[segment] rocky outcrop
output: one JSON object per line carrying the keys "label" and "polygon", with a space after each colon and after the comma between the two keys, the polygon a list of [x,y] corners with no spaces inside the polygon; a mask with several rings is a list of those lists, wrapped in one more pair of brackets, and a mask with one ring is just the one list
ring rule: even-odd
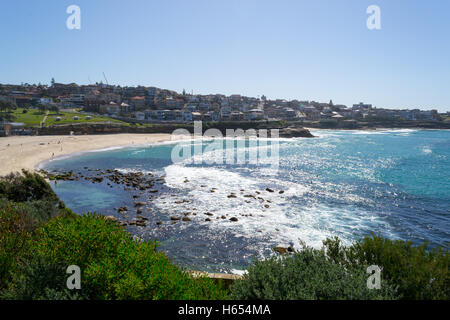
{"label": "rocky outcrop", "polygon": [[[182,128],[187,130],[192,133],[194,132],[193,124],[176,124],[158,123],[151,126],[140,126],[111,123],[78,123],[76,124],[71,124],[57,125],[40,128],[38,130],[38,135],[69,135],[71,132],[76,135],[95,134],[130,133],[172,133],[174,130]],[[210,128],[218,129],[226,137],[227,129],[235,130],[240,129],[246,130],[251,129],[267,129],[268,138],[271,134],[271,129],[275,129],[279,130],[279,137],[313,137],[313,135],[306,129],[296,124],[288,127],[284,126],[280,126],[280,122],[270,122],[266,123],[254,122],[219,122],[215,123],[203,123],[202,128],[203,132]]]}
{"label": "rocky outcrop", "polygon": [[274,251],[280,254],[285,254],[294,252],[294,249],[291,247],[289,247],[277,246],[273,248]]}
{"label": "rocky outcrop", "polygon": [[280,137],[286,138],[290,138],[301,137],[310,138],[314,137],[309,130],[302,127],[288,127],[286,128],[280,129],[279,134]]}

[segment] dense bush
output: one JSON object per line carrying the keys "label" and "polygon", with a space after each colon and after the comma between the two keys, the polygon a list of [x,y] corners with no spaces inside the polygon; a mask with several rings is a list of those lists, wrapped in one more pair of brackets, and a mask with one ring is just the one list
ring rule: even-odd
{"label": "dense bush", "polygon": [[10,283],[14,274],[18,272],[19,268],[29,251],[29,243],[32,239],[32,235],[33,231],[53,217],[63,215],[68,217],[74,215],[70,210],[66,208],[43,178],[36,174],[23,171],[23,174],[11,174],[5,177],[0,177],[0,290],[6,288]]}
{"label": "dense bush", "polygon": [[376,265],[382,268],[382,277],[389,280],[392,283],[397,286],[401,298],[406,299],[450,299],[450,288],[449,265],[448,249],[437,248],[431,249],[425,244],[421,246],[413,246],[411,242],[397,240],[395,241],[379,237],[373,235],[360,240],[347,247],[343,246],[338,238],[328,239],[323,243],[328,256],[335,262],[350,267],[364,264],[369,265]]}
{"label": "dense bush", "polygon": [[27,244],[30,238],[30,225],[32,224],[31,220],[23,212],[15,210],[14,206],[4,203],[0,209],[0,290],[6,287],[11,280],[12,274],[17,271],[17,267],[27,248],[28,248]]}
{"label": "dense bush", "polygon": [[30,251],[30,246],[29,242],[32,238],[33,231],[53,217],[60,215],[70,217],[75,215],[67,208],[60,209],[55,206],[53,202],[42,200],[38,200],[22,203],[18,203],[0,198],[0,289],[5,288],[11,279],[11,275],[15,272],[17,272],[17,268],[21,262]]}
{"label": "dense bush", "polygon": [[383,280],[381,290],[371,290],[367,288],[368,275],[364,267],[352,268],[346,268],[327,258],[323,251],[305,247],[291,255],[271,257],[263,261],[257,261],[248,269],[248,273],[244,276],[243,280],[236,281],[231,287],[231,297],[235,299],[258,299],[281,300],[308,299],[383,299],[395,299],[396,293],[393,287]]}
{"label": "dense bush", "polygon": [[27,300],[78,300],[84,298],[78,290],[69,290],[66,286],[66,270],[67,266],[63,264],[56,264],[50,263],[40,258],[35,258],[29,261],[25,261],[19,272],[13,273],[13,281],[14,285],[0,293],[0,299]]}
{"label": "dense bush", "polygon": [[13,173],[3,177],[0,177],[0,197],[6,198],[8,200],[16,202],[23,202],[41,200],[52,202],[59,205],[60,207],[64,207],[63,203],[59,199],[50,186],[38,173],[31,173],[25,170],[22,170],[22,174]]}
{"label": "dense bush", "polygon": [[1,212],[5,212],[7,210],[15,212],[22,217],[22,221],[26,226],[27,230],[29,231],[33,230],[50,220],[51,218],[62,215],[67,216],[76,216],[70,209],[66,208],[59,208],[57,205],[56,207],[54,202],[45,200],[39,200],[24,202],[15,202],[2,199],[0,194],[0,220],[1,218]]}
{"label": "dense bush", "polygon": [[[22,174],[11,174],[0,179],[0,296],[5,299],[188,299],[217,299],[226,297],[226,293],[221,285],[214,284],[212,280],[204,278],[196,279],[178,269],[163,253],[156,251],[156,241],[140,242],[132,239],[131,235],[116,223],[95,214],[88,214],[82,217],[76,215],[66,208],[43,178],[36,174],[23,171]],[[72,290],[66,289],[66,267],[73,264],[78,265],[82,271],[82,290]]]}
{"label": "dense bush", "polygon": [[64,217],[55,218],[39,230],[39,240],[34,243],[34,251],[52,264],[78,265],[82,271],[82,293],[94,299],[220,299],[226,297],[226,292],[211,280],[205,278],[195,279],[180,270],[161,252],[156,251],[156,242],[150,241],[140,242],[134,239],[121,227],[117,223],[107,220],[104,216],[93,214],[86,214],[81,217],[68,219]]}

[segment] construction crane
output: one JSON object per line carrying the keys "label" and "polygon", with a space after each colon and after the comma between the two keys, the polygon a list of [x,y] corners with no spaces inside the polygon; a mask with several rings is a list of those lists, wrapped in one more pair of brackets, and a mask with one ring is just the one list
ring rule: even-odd
{"label": "construction crane", "polygon": [[108,81],[104,72],[103,71],[103,75],[107,85],[109,85]]}

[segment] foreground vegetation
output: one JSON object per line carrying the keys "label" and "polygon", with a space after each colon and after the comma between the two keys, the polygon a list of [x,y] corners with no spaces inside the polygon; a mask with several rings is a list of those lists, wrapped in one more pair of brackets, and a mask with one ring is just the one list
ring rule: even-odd
{"label": "foreground vegetation", "polygon": [[[209,278],[194,278],[173,265],[163,253],[156,251],[157,242],[135,240],[122,227],[100,215],[94,214],[76,215],[64,207],[47,183],[38,175],[24,171],[22,175],[12,175],[1,179],[0,184],[1,203],[0,212],[0,298],[8,299],[226,299],[226,293],[221,284],[216,284]],[[66,270],[69,265],[78,265],[82,271],[82,290],[70,290],[66,288]]]}
{"label": "foreground vegetation", "polygon": [[[365,238],[348,247],[343,246],[338,238],[325,240],[322,250],[317,250],[304,246],[302,250],[254,262],[242,280],[235,281],[229,290],[207,278],[194,278],[177,267],[161,252],[157,251],[157,242],[136,240],[116,223],[94,213],[87,213],[80,217],[66,208],[43,178],[38,175],[23,171],[23,173],[0,178],[0,299],[228,299],[449,299],[449,262],[447,249],[429,249],[424,245],[418,247],[404,241],[393,241],[374,236]],[[78,265],[82,272],[82,286],[80,290],[69,290],[66,285],[67,275],[66,270],[69,265]],[[367,268],[371,265],[381,266],[381,289],[367,289]]]}
{"label": "foreground vegetation", "polygon": [[[236,299],[330,299],[334,300],[343,299],[352,299],[365,300],[369,299],[446,300],[450,299],[450,286],[448,250],[439,248],[429,249],[427,245],[413,246],[410,242],[402,241],[394,241],[375,236],[370,236],[358,241],[348,247],[343,246],[338,238],[325,240],[322,250],[317,250],[305,247],[301,250],[289,255],[271,257],[263,261],[256,261],[249,269],[243,280],[235,282],[231,288],[231,296]],[[367,268],[373,265],[379,266],[381,270],[381,289],[367,289],[367,283],[368,276]]]}

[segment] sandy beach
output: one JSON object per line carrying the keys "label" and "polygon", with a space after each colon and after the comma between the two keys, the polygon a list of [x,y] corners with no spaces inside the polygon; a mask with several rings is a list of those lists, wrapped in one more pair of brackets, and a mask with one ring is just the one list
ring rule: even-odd
{"label": "sandy beach", "polygon": [[109,135],[60,136],[16,136],[0,138],[0,175],[5,175],[11,172],[17,172],[25,169],[33,171],[40,162],[56,157],[78,152],[93,150],[117,146],[123,146],[135,144],[147,144],[167,141],[171,140],[171,134],[111,134]]}

